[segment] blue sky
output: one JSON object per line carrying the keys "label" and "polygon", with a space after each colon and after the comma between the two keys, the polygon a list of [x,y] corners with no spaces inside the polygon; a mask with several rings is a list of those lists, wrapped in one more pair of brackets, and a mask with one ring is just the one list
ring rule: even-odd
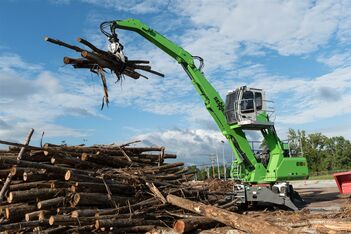
{"label": "blue sky", "polygon": [[[275,123],[280,136],[284,139],[289,128],[304,129],[309,133],[320,132],[329,136],[343,136],[351,140],[351,1],[201,1],[186,1],[90,0],[24,1],[2,1],[0,11],[0,139],[12,140],[21,142],[30,127],[35,128],[36,134],[33,139],[33,144],[38,144],[41,132],[45,131],[45,141],[60,143],[64,141],[69,144],[126,142],[137,139],[148,145],[165,145],[169,151],[178,153],[179,159],[191,163],[208,163],[208,155],[220,150],[222,137],[180,66],[156,47],[132,32],[119,31],[120,39],[125,46],[125,54],[132,59],[149,59],[154,69],[165,73],[165,78],[152,77],[148,80],[126,80],[116,85],[113,77],[109,77],[110,107],[100,111],[102,92],[99,78],[86,71],[77,71],[68,66],[63,66],[62,56],[78,56],[69,50],[46,43],[43,39],[46,35],[74,44],[77,37],[82,37],[105,49],[107,45],[105,37],[99,32],[99,22],[116,19],[138,18],[194,54],[205,58],[205,75],[224,98],[227,91],[243,85],[265,89],[270,100],[274,100],[276,113]],[[230,152],[226,147],[226,159],[231,160]]]}

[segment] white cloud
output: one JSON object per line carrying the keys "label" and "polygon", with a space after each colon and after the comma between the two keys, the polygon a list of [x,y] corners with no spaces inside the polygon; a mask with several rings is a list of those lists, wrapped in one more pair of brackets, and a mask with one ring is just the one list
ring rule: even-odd
{"label": "white cloud", "polygon": [[161,11],[162,8],[167,7],[168,4],[167,1],[159,0],[131,0],[127,1],[113,0],[83,0],[81,1],[85,2],[108,8],[110,8],[115,9],[119,11],[124,11],[129,12],[135,14],[144,14],[155,13]]}
{"label": "white cloud", "polygon": [[[203,40],[201,33],[197,33],[194,28],[199,28],[206,29],[216,35],[217,40],[226,45],[226,49],[235,48],[237,42],[243,42],[256,43],[278,51],[281,55],[304,54],[315,50],[320,46],[326,44],[337,28],[342,7],[342,5],[334,1],[317,1],[313,2],[303,1],[229,1],[179,1],[174,4],[175,10],[183,16],[188,17],[193,24],[193,28],[188,30],[190,35],[191,30],[194,39],[199,41]],[[204,44],[203,50],[211,50],[216,51],[216,47],[211,48],[211,44]],[[216,46],[218,41],[213,41]],[[225,51],[221,51],[221,54],[225,54]]]}
{"label": "white cloud", "polygon": [[99,106],[100,94],[84,81],[73,76],[67,76],[62,71],[56,74],[43,70],[40,66],[26,63],[19,55],[9,55],[0,56],[0,85],[0,119],[1,123],[0,134],[0,138],[5,139],[22,139],[26,132],[30,128],[35,128],[38,134],[45,130],[46,136],[53,137],[79,137],[90,133],[91,129],[76,129],[67,127],[61,124],[56,123],[57,119],[64,116],[87,116],[102,117],[102,114],[96,112],[97,106]]}
{"label": "white cloud", "polygon": [[339,52],[333,52],[326,55],[322,55],[317,58],[317,61],[323,63],[332,68],[344,67],[347,66],[351,65],[351,51],[349,50],[345,50],[347,51]]}
{"label": "white cloud", "polygon": [[39,70],[43,67],[40,65],[28,63],[23,61],[19,55],[11,53],[2,53],[0,57],[0,71],[3,72],[9,72],[16,73],[23,70],[30,71],[34,71]]}
{"label": "white cloud", "polygon": [[[177,159],[189,163],[209,162],[208,161],[209,156],[215,154],[217,150],[221,150],[222,145],[221,140],[227,141],[219,131],[204,129],[182,130],[176,129],[159,132],[151,132],[135,136],[133,139],[142,140],[145,145],[161,145],[166,146],[167,152],[173,152],[177,154]],[[229,147],[230,146],[226,145],[226,151],[229,152]],[[231,160],[230,155],[227,161]]]}
{"label": "white cloud", "polygon": [[336,117],[351,113],[351,67],[346,67],[337,69],[330,73],[312,79],[292,78],[281,76],[272,76],[269,74],[260,73],[249,85],[251,87],[260,87],[267,91],[269,95],[275,102],[275,108],[278,114],[277,120],[282,123],[291,124],[298,124],[309,123],[323,119]]}

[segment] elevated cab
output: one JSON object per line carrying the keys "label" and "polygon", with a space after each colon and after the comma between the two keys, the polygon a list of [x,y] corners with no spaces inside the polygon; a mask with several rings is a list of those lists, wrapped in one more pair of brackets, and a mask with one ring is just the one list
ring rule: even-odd
{"label": "elevated cab", "polygon": [[262,89],[250,88],[246,86],[241,86],[243,87],[238,88],[233,91],[228,92],[226,97],[225,108],[225,113],[227,120],[229,124],[237,124],[244,129],[248,129],[259,130],[274,125],[269,119],[267,104],[268,101],[266,100],[265,93]]}

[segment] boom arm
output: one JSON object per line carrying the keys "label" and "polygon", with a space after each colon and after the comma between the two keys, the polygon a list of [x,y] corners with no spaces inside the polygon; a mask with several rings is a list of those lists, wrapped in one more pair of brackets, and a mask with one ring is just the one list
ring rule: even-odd
{"label": "boom arm", "polygon": [[249,143],[243,131],[240,126],[230,126],[227,121],[224,112],[224,102],[218,93],[205,77],[199,68],[196,67],[194,61],[195,56],[193,56],[188,52],[163,36],[140,21],[136,19],[128,19],[124,20],[118,20],[114,22],[113,27],[126,30],[134,31],[141,35],[180,63],[190,78],[196,90],[202,98],[207,109],[217,124],[223,134],[229,142],[235,156],[238,164],[241,165],[242,173],[248,175],[242,179],[249,181],[259,181],[265,178],[258,178],[262,175],[265,175],[265,169],[263,165],[257,161],[252,151]]}

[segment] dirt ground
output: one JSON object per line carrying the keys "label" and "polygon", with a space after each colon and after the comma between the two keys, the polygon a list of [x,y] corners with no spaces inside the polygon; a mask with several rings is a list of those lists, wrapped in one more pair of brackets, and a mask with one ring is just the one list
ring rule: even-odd
{"label": "dirt ground", "polygon": [[[340,196],[335,180],[309,180],[305,181],[295,181],[291,183],[296,191],[298,192],[305,202],[304,206],[299,211],[275,210],[271,210],[267,209],[263,210],[255,210],[244,212],[246,215],[267,221],[274,225],[289,229],[289,233],[316,233],[341,233],[351,233],[351,203],[350,196]],[[223,227],[199,232],[200,234],[216,233],[221,234],[246,233],[227,227]]]}
{"label": "dirt ground", "polygon": [[348,203],[349,200],[347,196],[340,195],[339,191],[336,184],[334,180],[309,180],[305,181],[299,181],[291,182],[294,188],[300,195],[304,199],[305,203],[305,207],[304,208],[309,210],[312,212],[335,212],[340,210],[340,208],[345,207]]}

